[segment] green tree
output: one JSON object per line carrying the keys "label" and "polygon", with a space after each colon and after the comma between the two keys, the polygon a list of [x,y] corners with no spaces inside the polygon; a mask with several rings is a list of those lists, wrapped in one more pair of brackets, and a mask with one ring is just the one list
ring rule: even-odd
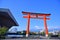
{"label": "green tree", "polygon": [[8,29],[8,28],[4,26],[0,28],[0,37],[3,37],[7,31]]}
{"label": "green tree", "polygon": [[49,37],[54,34],[50,33],[49,34],[48,33]]}
{"label": "green tree", "polygon": [[45,32],[41,32],[41,35],[45,36]]}

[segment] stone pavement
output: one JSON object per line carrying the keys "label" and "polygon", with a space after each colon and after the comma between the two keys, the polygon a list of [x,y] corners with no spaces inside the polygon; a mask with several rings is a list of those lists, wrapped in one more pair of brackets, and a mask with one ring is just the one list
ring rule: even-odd
{"label": "stone pavement", "polygon": [[60,40],[60,39],[24,39],[19,38],[15,39],[0,39],[3,40]]}

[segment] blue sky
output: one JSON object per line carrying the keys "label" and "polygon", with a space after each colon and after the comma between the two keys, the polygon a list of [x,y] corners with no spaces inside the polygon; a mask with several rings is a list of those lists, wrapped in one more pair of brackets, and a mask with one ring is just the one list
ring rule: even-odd
{"label": "blue sky", "polygon": [[[14,26],[10,29],[15,28],[17,28],[18,31],[25,30],[27,25],[27,19],[23,18],[22,10],[23,11],[32,12],[45,13],[50,13],[51,14],[50,19],[51,20],[47,20],[47,24],[49,29],[53,29],[57,28],[55,29],[60,29],[60,0],[0,0],[0,8],[6,8],[10,9],[10,10],[15,18],[19,25],[20,26]],[[30,26],[30,30],[37,29],[44,29],[44,21],[43,20],[35,19],[31,19]]]}

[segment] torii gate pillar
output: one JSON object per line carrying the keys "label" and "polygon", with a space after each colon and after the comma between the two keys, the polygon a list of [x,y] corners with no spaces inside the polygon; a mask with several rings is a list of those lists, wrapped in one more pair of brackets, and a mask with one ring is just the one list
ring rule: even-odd
{"label": "torii gate pillar", "polygon": [[48,30],[46,20],[46,16],[44,16],[44,23],[45,31],[46,35],[44,36],[48,37]]}
{"label": "torii gate pillar", "polygon": [[26,36],[27,38],[29,34],[30,22],[30,14],[28,14],[27,26],[26,32]]}

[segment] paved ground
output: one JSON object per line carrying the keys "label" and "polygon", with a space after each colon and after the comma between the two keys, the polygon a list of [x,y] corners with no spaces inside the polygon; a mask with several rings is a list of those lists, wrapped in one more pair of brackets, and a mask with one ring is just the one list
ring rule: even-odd
{"label": "paved ground", "polygon": [[60,39],[23,39],[20,38],[16,39],[0,39],[3,40],[60,40]]}
{"label": "paved ground", "polygon": [[34,35],[32,36],[27,37],[29,38],[24,37],[20,38],[13,38],[1,39],[2,40],[60,40],[60,38],[56,37],[58,38],[53,37],[55,38],[49,38],[51,39],[44,37],[46,36],[42,36],[36,35],[37,36]]}

